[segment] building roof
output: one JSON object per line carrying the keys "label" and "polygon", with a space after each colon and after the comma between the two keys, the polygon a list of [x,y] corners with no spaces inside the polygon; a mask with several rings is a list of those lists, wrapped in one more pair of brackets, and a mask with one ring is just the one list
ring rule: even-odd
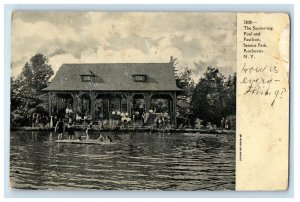
{"label": "building roof", "polygon": [[[43,89],[46,91],[88,91],[92,90],[107,91],[179,91],[180,89],[176,87],[176,83],[175,79],[174,70],[169,63],[84,63],[82,64],[64,64],[60,67],[52,81],[47,88]],[[135,82],[133,76],[134,75],[147,75],[147,80],[143,82]],[[94,78],[92,82],[86,82],[81,79],[82,75],[89,75]]]}

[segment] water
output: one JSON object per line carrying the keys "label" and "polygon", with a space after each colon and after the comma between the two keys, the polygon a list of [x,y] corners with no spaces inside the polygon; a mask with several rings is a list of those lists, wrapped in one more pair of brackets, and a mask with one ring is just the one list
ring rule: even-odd
{"label": "water", "polygon": [[[76,144],[56,143],[57,134],[50,132],[11,131],[10,160],[10,178],[12,187],[20,189],[51,189],[55,190],[84,189],[109,190],[234,190],[235,184],[235,135],[192,134],[122,133],[101,133],[112,136],[115,144],[98,145]],[[100,133],[91,134],[91,139],[96,139]],[[85,134],[82,132],[76,132],[76,135]]]}

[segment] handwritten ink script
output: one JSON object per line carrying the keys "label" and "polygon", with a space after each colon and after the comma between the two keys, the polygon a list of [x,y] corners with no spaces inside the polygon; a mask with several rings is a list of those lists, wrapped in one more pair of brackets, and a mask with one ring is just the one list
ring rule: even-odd
{"label": "handwritten ink script", "polygon": [[[244,95],[250,95],[270,97],[271,99],[271,107],[275,104],[278,99],[282,99],[288,89],[282,87],[278,87],[281,81],[279,76],[281,72],[277,66],[276,62],[271,62],[276,64],[270,64],[269,60],[264,60],[265,54],[267,53],[269,46],[268,41],[264,39],[269,34],[274,31],[273,26],[265,25],[264,24],[260,25],[260,23],[252,20],[244,20],[243,25],[243,34],[242,45],[243,49],[242,56],[245,62],[241,70],[241,76],[240,85],[246,85]],[[264,62],[258,65],[254,65],[257,58]]]}
{"label": "handwritten ink script", "polygon": [[243,77],[240,83],[242,85],[246,85],[247,87],[245,93],[244,91],[244,95],[251,94],[249,95],[267,96],[271,96],[272,98],[271,106],[273,106],[275,103],[277,99],[282,99],[282,97],[287,90],[286,88],[280,87],[278,88],[276,84],[274,84],[281,81],[275,77],[278,75],[279,71],[276,65],[266,65],[262,67],[258,66],[248,66],[245,62],[241,72],[243,76]]}

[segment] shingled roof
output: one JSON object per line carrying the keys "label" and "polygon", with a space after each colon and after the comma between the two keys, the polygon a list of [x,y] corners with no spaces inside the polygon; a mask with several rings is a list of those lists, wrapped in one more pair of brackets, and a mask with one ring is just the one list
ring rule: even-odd
{"label": "shingled roof", "polygon": [[[43,89],[46,91],[88,91],[92,90],[99,91],[179,91],[180,89],[176,87],[175,77],[173,68],[171,67],[169,63],[84,63],[82,64],[63,64],[58,71],[52,81],[47,88]],[[147,80],[143,82],[135,82],[133,76],[134,75],[147,75]],[[94,78],[93,81],[89,82],[82,81],[81,75],[90,75]]]}

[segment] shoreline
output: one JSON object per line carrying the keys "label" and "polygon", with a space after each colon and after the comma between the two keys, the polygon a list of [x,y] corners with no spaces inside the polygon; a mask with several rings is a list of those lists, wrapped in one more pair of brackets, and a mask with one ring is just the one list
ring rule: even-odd
{"label": "shoreline", "polygon": [[[165,129],[161,129],[153,128],[155,129],[147,128],[126,128],[106,129],[94,129],[94,128],[90,131],[109,132],[146,132],[173,133],[192,133],[211,134],[235,134],[236,132],[235,130],[211,129]],[[44,127],[15,127],[10,129],[10,131],[54,131],[54,128]],[[80,127],[76,127],[74,131],[84,131],[84,128]]]}

